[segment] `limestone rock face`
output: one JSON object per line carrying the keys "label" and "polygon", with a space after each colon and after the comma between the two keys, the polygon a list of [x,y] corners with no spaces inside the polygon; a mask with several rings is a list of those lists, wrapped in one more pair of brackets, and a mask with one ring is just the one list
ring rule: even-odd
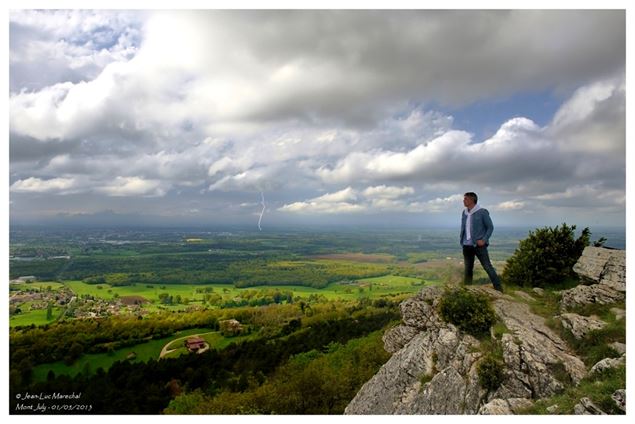
{"label": "limestone rock face", "polygon": [[626,358],[624,353],[620,358],[606,358],[596,363],[590,370],[590,374],[600,373],[606,370],[619,367],[625,365]]}
{"label": "limestone rock face", "polygon": [[601,247],[587,246],[583,251],[582,255],[573,268],[574,272],[579,275],[582,280],[594,284],[605,284],[619,291],[625,291],[625,250],[606,249]]}
{"label": "limestone rock face", "polygon": [[514,292],[515,295],[525,300],[526,301],[533,301],[535,300],[533,297],[526,293],[518,290]]}
{"label": "limestone rock face", "polygon": [[621,411],[625,412],[626,410],[626,394],[625,389],[618,389],[613,393],[611,397],[615,401],[616,405]]}
{"label": "limestone rock face", "polygon": [[394,353],[398,351],[402,348],[419,333],[419,329],[405,325],[400,325],[389,330],[382,336],[382,340],[384,343],[384,348],[387,352]]}
{"label": "limestone rock face", "polygon": [[408,326],[421,330],[438,327],[440,323],[434,307],[426,301],[415,298],[411,298],[404,301],[400,304],[400,307],[403,323]]}
{"label": "limestone rock face", "polygon": [[[400,304],[402,323],[383,334],[384,348],[393,355],[370,380],[366,382],[345,409],[345,414],[368,414],[379,415],[402,414],[515,414],[532,405],[533,401],[561,393],[567,384],[578,384],[587,374],[586,366],[581,359],[574,355],[565,341],[545,324],[545,319],[532,313],[528,305],[516,299],[532,302],[544,296],[543,289],[534,289],[532,295],[518,291],[512,296],[500,293],[488,287],[471,286],[468,290],[487,295],[496,313],[507,329],[501,336],[499,328],[491,334],[492,341],[502,353],[502,381],[495,390],[487,390],[479,385],[479,363],[488,352],[480,341],[441,319],[437,310],[444,289],[440,287],[427,287]],[[603,328],[607,324],[596,317],[586,317],[569,312],[571,308],[593,303],[610,304],[625,300],[625,251],[587,247],[574,269],[586,283],[561,292],[560,321],[577,339],[582,339],[591,331]],[[618,367],[625,363],[625,345],[616,342],[614,349],[622,354],[622,358],[607,358],[595,364],[589,373],[597,373],[609,368]],[[576,414],[605,414],[602,410],[588,398],[582,398],[574,409]],[[625,392],[618,390],[612,395],[618,407],[625,408]],[[617,317],[623,310],[614,310]]]}
{"label": "limestone rock face", "polygon": [[582,281],[590,285],[580,285],[572,289],[562,291],[561,311],[564,312],[574,307],[593,303],[604,304],[611,304],[625,299],[626,284],[625,251],[588,246],[572,269],[579,275]]}
{"label": "limestone rock face", "polygon": [[480,415],[512,415],[518,413],[522,409],[530,407],[533,403],[531,400],[523,398],[512,398],[510,399],[495,399],[488,403],[482,406],[478,413]]}
{"label": "limestone rock face", "polygon": [[624,343],[616,342],[612,342],[614,343],[610,343],[609,346],[610,347],[620,354],[625,354],[626,352],[626,346]]}
{"label": "limestone rock face", "polygon": [[549,397],[562,391],[564,382],[557,379],[563,376],[576,383],[586,376],[586,369],[583,362],[571,353],[569,348],[563,340],[544,324],[545,319],[530,312],[526,304],[512,302],[504,299],[500,299],[494,302],[494,307],[498,315],[513,334],[504,334],[501,340],[507,373],[507,378],[495,395],[501,398],[536,398]]}
{"label": "limestone rock face", "polygon": [[454,415],[466,413],[466,406],[468,409],[467,413],[474,413],[473,408],[474,402],[470,402],[470,405],[465,405],[464,403],[470,390],[475,390],[477,395],[479,391],[478,384],[471,383],[465,380],[457,370],[452,367],[448,367],[435,375],[433,379],[423,387],[420,395],[414,398],[410,405],[403,403],[396,409],[395,413],[400,414],[415,414],[436,415],[441,414],[445,415],[449,414]]}
{"label": "limestone rock face", "polygon": [[584,338],[590,331],[602,329],[607,324],[603,321],[595,318],[582,316],[577,314],[569,313],[560,314],[560,317],[563,327],[571,331],[572,334],[575,338],[580,339]]}
{"label": "limestone rock face", "polygon": [[503,335],[501,341],[504,363],[504,380],[497,390],[489,392],[480,386],[477,369],[481,358],[480,341],[460,331],[453,325],[445,322],[438,316],[437,307],[443,289],[430,286],[401,304],[403,323],[384,335],[385,349],[394,354],[375,376],[365,383],[345,410],[345,414],[372,414],[376,415],[399,414],[507,414],[530,405],[532,399],[550,396],[563,390],[563,378],[576,383],[587,374],[582,360],[571,354],[566,344],[544,324],[544,319],[531,313],[528,306],[489,288],[474,287],[469,289],[492,296],[494,309],[511,332]]}
{"label": "limestone rock face", "polygon": [[581,398],[578,404],[574,406],[574,414],[579,415],[605,415],[607,414],[603,411],[587,397]]}
{"label": "limestone rock face", "polygon": [[[395,353],[373,378],[364,384],[356,396],[345,409],[345,414],[417,414],[476,413],[481,392],[475,372],[474,365],[481,354],[476,351],[480,343],[471,336],[460,334],[455,326],[439,322],[439,326],[420,332],[401,349]],[[435,376],[422,387],[420,382],[424,376]],[[472,378],[467,382],[463,377]]]}
{"label": "limestone rock face", "polygon": [[580,285],[576,287],[562,292],[561,306],[560,310],[563,312],[567,311],[575,307],[594,303],[604,305],[615,303],[625,300],[625,293],[617,291],[610,287],[602,284],[595,284],[590,286]]}

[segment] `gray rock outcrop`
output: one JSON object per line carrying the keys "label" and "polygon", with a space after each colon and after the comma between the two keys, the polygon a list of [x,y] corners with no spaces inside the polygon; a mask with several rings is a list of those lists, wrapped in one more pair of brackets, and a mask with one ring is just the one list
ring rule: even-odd
{"label": "gray rock outcrop", "polygon": [[584,249],[582,255],[573,267],[583,283],[591,285],[583,284],[571,289],[562,292],[561,311],[564,312],[578,306],[595,303],[600,304],[609,304],[625,300],[626,286],[625,251],[589,246]]}
{"label": "gray rock outcrop", "polygon": [[523,409],[530,407],[533,403],[531,400],[523,398],[513,398],[509,399],[495,399],[481,407],[478,413],[480,415],[511,415],[519,413]]}
{"label": "gray rock outcrop", "polygon": [[503,299],[499,299],[494,302],[495,311],[512,333],[503,334],[501,341],[508,377],[496,394],[499,398],[539,398],[548,397],[558,393],[562,390],[564,381],[558,380],[563,376],[576,384],[586,376],[586,369],[583,362],[579,358],[572,354],[566,343],[546,325],[544,318],[531,313],[527,305]]}
{"label": "gray rock outcrop", "polygon": [[539,287],[535,287],[531,290],[535,293],[540,296],[543,296],[544,294],[544,289],[543,289]]}
{"label": "gray rock outcrop", "polygon": [[624,343],[616,342],[612,342],[614,343],[610,343],[609,346],[611,348],[620,354],[625,354],[626,352],[626,346]]}
{"label": "gray rock outcrop", "polygon": [[[479,401],[485,391],[479,387],[476,372],[476,362],[483,355],[478,351],[479,343],[474,337],[460,332],[455,326],[443,322],[437,314],[436,309],[442,290],[435,287],[422,290],[418,295],[403,302],[400,306],[403,324],[386,333],[384,339],[386,351],[391,351],[403,344],[371,380],[364,384],[356,396],[346,408],[345,414],[474,414],[478,411]],[[417,329],[417,334],[411,338],[412,328]],[[422,385],[426,376],[429,381]]]}
{"label": "gray rock outcrop", "polygon": [[597,318],[587,317],[572,313],[564,313],[559,316],[563,327],[569,330],[576,339],[583,339],[590,331],[601,329],[607,325],[607,323]]}
{"label": "gray rock outcrop", "polygon": [[391,353],[395,353],[401,349],[420,332],[417,328],[404,325],[400,325],[389,330],[382,336],[382,340],[384,343],[384,348],[387,352]]}
{"label": "gray rock outcrop", "polygon": [[606,370],[619,367],[625,365],[626,358],[624,353],[621,357],[617,358],[606,358],[596,363],[591,369],[589,373],[592,374],[600,373]]}
{"label": "gray rock outcrop", "polygon": [[480,349],[481,343],[473,337],[458,330],[454,325],[444,322],[436,312],[442,289],[430,286],[401,304],[402,324],[387,332],[384,337],[385,349],[394,354],[375,376],[366,382],[345,410],[345,414],[507,414],[530,405],[531,400],[551,396],[562,391],[565,383],[571,381],[576,383],[587,374],[583,361],[571,354],[567,344],[545,325],[544,319],[530,312],[529,307],[491,289],[476,287],[469,289],[485,293],[494,299],[493,307],[509,331],[500,339],[504,363],[502,384],[494,391],[487,391],[479,385],[477,367],[484,354]]}
{"label": "gray rock outcrop", "polygon": [[516,291],[514,291],[514,296],[515,295],[526,301],[528,301],[530,302],[535,300],[532,296],[522,291],[518,290]]}
{"label": "gray rock outcrop", "polygon": [[614,401],[619,409],[624,412],[626,411],[626,394],[625,389],[618,389],[613,393],[611,397]]}
{"label": "gray rock outcrop", "polygon": [[596,304],[607,305],[625,300],[625,293],[617,291],[610,287],[602,284],[595,284],[591,286],[581,285],[571,289],[562,291],[561,308],[560,308],[562,312],[568,311],[577,306],[581,306],[589,304]]}
{"label": "gray rock outcrop", "polygon": [[573,267],[573,271],[580,276],[581,280],[592,284],[604,284],[617,290],[623,292],[626,290],[625,283],[625,250],[609,249],[601,247],[587,246],[583,251],[582,255]]}
{"label": "gray rock outcrop", "polygon": [[605,415],[607,414],[603,411],[594,403],[588,398],[584,397],[584,398],[580,399],[579,403],[574,406],[574,414],[579,415]]}

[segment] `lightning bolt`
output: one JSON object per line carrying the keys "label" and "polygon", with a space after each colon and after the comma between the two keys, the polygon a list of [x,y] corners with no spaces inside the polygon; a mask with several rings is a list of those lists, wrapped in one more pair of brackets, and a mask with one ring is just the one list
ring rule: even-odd
{"label": "lightning bolt", "polygon": [[261,199],[262,199],[261,203],[263,207],[262,212],[261,210],[260,216],[258,222],[258,227],[260,231],[262,231],[261,226],[261,221],[266,208],[264,196],[263,192],[261,190]]}

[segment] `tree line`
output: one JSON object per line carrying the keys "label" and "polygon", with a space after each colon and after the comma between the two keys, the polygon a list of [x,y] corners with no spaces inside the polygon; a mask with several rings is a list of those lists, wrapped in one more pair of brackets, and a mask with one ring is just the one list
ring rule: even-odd
{"label": "tree line", "polygon": [[15,394],[28,391],[33,393],[72,392],[82,392],[81,402],[94,405],[91,413],[106,414],[157,414],[167,407],[170,401],[181,392],[200,390],[212,396],[223,391],[239,391],[248,389],[251,381],[264,383],[277,367],[294,355],[313,350],[323,351],[332,343],[345,343],[352,339],[365,336],[400,318],[396,309],[369,308],[354,311],[344,318],[315,321],[287,335],[232,344],[221,350],[213,349],[200,355],[184,355],[173,359],[153,360],[143,363],[117,362],[106,371],[99,369],[93,374],[85,375],[81,373],[74,377],[49,375],[46,382],[31,382],[27,376],[19,375],[19,371],[12,369],[10,373],[11,410],[15,411],[16,400]]}

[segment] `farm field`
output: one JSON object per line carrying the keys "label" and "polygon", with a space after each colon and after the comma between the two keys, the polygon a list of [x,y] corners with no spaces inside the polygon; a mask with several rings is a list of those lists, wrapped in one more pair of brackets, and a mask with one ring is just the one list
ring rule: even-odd
{"label": "farm field", "polygon": [[[168,343],[175,339],[180,339],[194,334],[211,332],[211,329],[201,328],[195,328],[186,330],[178,331],[171,336],[121,348],[109,353],[84,354],[71,365],[67,365],[62,361],[42,364],[33,368],[33,378],[41,381],[45,380],[49,371],[53,371],[57,375],[65,375],[74,376],[82,372],[94,373],[100,367],[106,370],[117,361],[125,361],[129,355],[134,352],[135,357],[129,360],[132,362],[145,362],[149,359],[158,359],[162,348]],[[221,342],[225,342],[225,346],[236,338],[227,339],[219,335],[221,337],[216,341],[222,346]],[[172,357],[179,356],[175,353]],[[180,353],[186,353],[185,349]]]}
{"label": "farm field", "polygon": [[51,323],[56,320],[63,310],[57,306],[52,309],[52,318],[47,319],[47,309],[38,309],[26,311],[15,315],[11,315],[9,321],[10,327],[34,325],[43,325]]}
{"label": "farm field", "polygon": [[[369,278],[351,281],[350,283],[330,283],[327,287],[320,289],[305,286],[285,285],[272,285],[238,288],[228,284],[212,284],[206,285],[184,284],[171,284],[151,285],[139,283],[128,286],[111,286],[107,284],[88,284],[81,281],[70,281],[63,283],[78,296],[89,295],[105,299],[113,299],[117,293],[118,297],[131,296],[141,296],[151,302],[160,302],[160,293],[166,293],[173,296],[179,295],[184,298],[188,298],[192,302],[201,303],[206,293],[196,292],[199,290],[212,289],[214,293],[229,297],[239,296],[246,291],[263,289],[270,290],[291,291],[294,296],[308,296],[313,294],[322,295],[329,299],[358,299],[360,295],[359,289],[363,289],[365,295],[375,298],[383,294],[407,292],[407,293],[416,292],[423,286],[422,280],[418,278],[389,275],[385,276]],[[426,280],[426,284],[433,284],[436,282]]]}
{"label": "farm field", "polygon": [[49,281],[32,281],[34,282],[11,283],[10,288],[13,290],[23,290],[31,288],[35,288],[39,290],[47,290],[49,287],[52,290],[57,290],[64,286],[64,283]]}
{"label": "farm field", "polygon": [[[207,342],[212,349],[222,349],[231,343],[235,343],[253,338],[254,337],[249,335],[243,336],[225,337],[217,331],[209,332],[197,334]],[[163,358],[175,358],[181,355],[189,353],[183,343],[183,342],[187,335],[178,338],[166,344],[164,348],[167,352]]]}
{"label": "farm field", "polygon": [[[117,299],[133,298],[148,301],[140,306],[143,310],[150,313],[169,312],[183,312],[194,306],[215,309],[226,302],[239,301],[243,299],[252,299],[256,292],[258,297],[269,296],[273,293],[290,293],[293,299],[319,298],[325,301],[345,300],[352,301],[366,298],[372,300],[385,296],[416,293],[425,285],[441,284],[441,280],[433,280],[391,275],[376,277],[341,282],[330,283],[324,288],[317,288],[295,285],[269,285],[241,288],[228,284],[155,284],[135,283],[124,286],[112,286],[108,284],[89,284],[81,281],[50,282],[46,281],[11,285],[22,290],[34,289],[45,290],[50,286],[53,293],[63,288],[70,289],[77,298],[89,296],[110,301]],[[30,309],[30,302],[20,304],[21,312],[10,315],[10,327],[51,324],[55,322],[66,309],[57,305],[53,308],[51,318],[47,319],[47,309]],[[160,297],[165,295],[181,299],[180,303],[165,304]],[[220,299],[214,305],[203,302],[205,297],[211,294]]]}

